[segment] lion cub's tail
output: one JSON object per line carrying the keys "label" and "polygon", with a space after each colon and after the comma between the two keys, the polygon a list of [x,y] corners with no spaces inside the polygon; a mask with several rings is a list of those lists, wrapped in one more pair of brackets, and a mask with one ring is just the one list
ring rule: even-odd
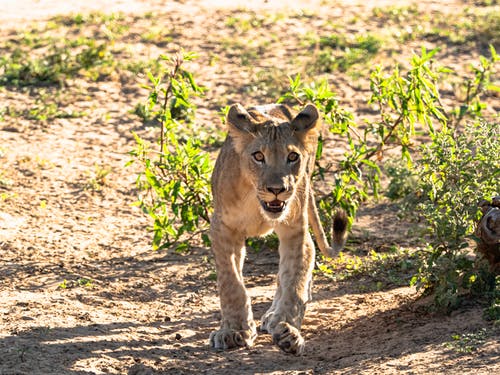
{"label": "lion cub's tail", "polygon": [[340,209],[336,212],[333,219],[332,240],[331,247],[329,244],[321,224],[315,201],[314,195],[311,190],[309,196],[308,213],[309,223],[311,226],[317,243],[320,250],[325,257],[335,258],[344,246],[347,238],[348,217],[344,210]]}

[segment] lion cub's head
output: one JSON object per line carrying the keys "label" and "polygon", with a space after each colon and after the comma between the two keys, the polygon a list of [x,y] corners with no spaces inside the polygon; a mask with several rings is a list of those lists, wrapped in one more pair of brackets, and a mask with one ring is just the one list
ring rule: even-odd
{"label": "lion cub's head", "polygon": [[235,150],[239,154],[241,162],[241,173],[246,182],[255,188],[255,192],[261,205],[263,214],[273,220],[281,220],[287,217],[289,210],[289,203],[299,191],[305,196],[314,161],[320,127],[319,113],[315,105],[309,104],[300,112],[295,115],[291,109],[284,105],[273,105],[253,107],[247,110],[238,104],[234,104],[230,109],[227,118],[229,129],[229,134],[233,141]]}

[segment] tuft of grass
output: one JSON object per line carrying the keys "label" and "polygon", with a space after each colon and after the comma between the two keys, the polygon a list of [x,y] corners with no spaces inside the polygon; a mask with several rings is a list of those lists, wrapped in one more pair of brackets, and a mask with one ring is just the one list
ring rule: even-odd
{"label": "tuft of grass", "polygon": [[160,69],[160,60],[156,59],[140,60],[135,59],[133,60],[119,63],[119,67],[137,75],[145,76],[148,71],[155,75],[159,73]]}
{"label": "tuft of grass", "polygon": [[76,31],[93,26],[98,26],[102,35],[111,40],[124,34],[130,27],[123,13],[112,13],[108,14],[100,12],[93,12],[89,13],[78,13],[70,15],[66,15],[56,16],[50,19],[49,21],[54,27],[63,26]]}
{"label": "tuft of grass", "polygon": [[261,69],[256,71],[251,80],[245,87],[245,91],[260,96],[279,97],[285,94],[288,88],[288,78],[283,71],[278,68],[271,67],[269,68]]}
{"label": "tuft of grass", "polygon": [[466,32],[466,40],[474,42],[478,44],[480,48],[485,49],[491,44],[496,50],[500,50],[500,14],[497,12],[490,12],[483,14],[472,14],[470,22],[464,22],[463,27]]}
{"label": "tuft of grass", "polygon": [[0,83],[17,86],[31,86],[64,85],[68,79],[81,75],[96,80],[109,74],[105,67],[113,68],[116,64],[113,56],[108,49],[108,44],[91,39],[81,39],[76,42],[65,40],[52,39],[47,47],[34,50],[29,48],[27,49],[17,48],[10,53],[0,58]]}
{"label": "tuft of grass", "polygon": [[158,45],[156,46],[165,47],[169,43],[173,41],[176,34],[174,31],[169,30],[164,27],[158,26],[152,26],[152,27],[145,32],[146,33],[141,34],[141,41],[145,43],[152,43]]}
{"label": "tuft of grass", "polygon": [[314,42],[314,47],[320,49],[313,64],[313,70],[322,73],[331,73],[337,71],[345,72],[355,65],[368,62],[378,53],[382,46],[382,40],[378,37],[369,33],[364,33],[348,37],[344,35],[339,35],[335,34],[320,37],[319,40]]}
{"label": "tuft of grass", "polygon": [[258,29],[267,27],[285,18],[285,15],[280,13],[270,13],[258,14],[254,12],[250,12],[240,13],[239,12],[226,18],[225,25],[229,28],[234,30],[240,34],[242,34],[254,29]]}
{"label": "tuft of grass", "polygon": [[67,107],[59,101],[59,93],[54,94],[54,93],[46,91],[45,89],[40,89],[36,94],[35,102],[29,108],[20,108],[8,106],[3,108],[1,111],[0,119],[13,118],[23,118],[34,121],[44,123],[55,119],[66,118],[78,118],[86,116],[88,114],[83,111],[73,111],[64,107]]}
{"label": "tuft of grass", "polygon": [[417,252],[395,246],[393,246],[386,252],[378,252],[372,248],[366,255],[362,256],[345,252],[340,252],[338,257],[334,259],[323,259],[317,262],[317,271],[327,277],[337,280],[348,280],[354,278],[362,278],[370,281],[362,287],[372,290],[381,290],[388,287],[394,286],[405,286],[409,283],[412,272],[416,271],[420,263]]}
{"label": "tuft of grass", "polygon": [[486,328],[482,328],[477,331],[469,333],[457,334],[451,336],[452,340],[443,344],[445,348],[460,354],[469,354],[479,349],[479,347],[483,345],[488,337],[488,332]]}
{"label": "tuft of grass", "polygon": [[13,180],[5,176],[4,171],[3,173],[0,169],[0,188],[7,188],[13,186]]}
{"label": "tuft of grass", "polygon": [[59,289],[69,289],[77,287],[93,288],[95,287],[94,282],[92,279],[84,277],[80,277],[75,280],[70,280],[64,279],[58,286]]}
{"label": "tuft of grass", "polygon": [[94,170],[87,172],[89,176],[87,181],[84,187],[85,190],[90,190],[96,192],[102,191],[103,187],[107,185],[108,181],[107,177],[112,171],[111,167],[101,166],[96,163],[94,166]]}
{"label": "tuft of grass", "polygon": [[58,118],[77,118],[86,116],[86,112],[80,111],[74,111],[66,109],[61,109],[62,104],[57,101],[52,101],[52,99],[47,92],[41,91],[35,101],[35,103],[30,109],[26,110],[22,113],[24,117],[31,120],[42,121],[49,121]]}
{"label": "tuft of grass", "polygon": [[500,14],[497,12],[474,12],[470,11],[455,17],[441,17],[436,21],[432,22],[429,29],[422,32],[422,38],[429,41],[442,43],[450,46],[476,46],[483,54],[491,44],[496,50],[500,49]]}
{"label": "tuft of grass", "polygon": [[489,306],[483,311],[483,316],[485,319],[493,322],[495,326],[500,327],[500,275],[496,275],[494,283],[495,285],[491,295],[491,302]]}
{"label": "tuft of grass", "polygon": [[251,66],[255,65],[255,62],[261,58],[265,53],[270,43],[269,41],[260,42],[256,40],[235,39],[227,38],[221,41],[221,45],[224,51],[230,59],[239,59],[242,66]]}
{"label": "tuft of grass", "polygon": [[377,7],[373,8],[372,13],[373,17],[378,21],[385,24],[389,22],[394,24],[405,25],[413,21],[417,17],[421,16],[421,12],[416,4],[414,4],[407,6],[399,6]]}

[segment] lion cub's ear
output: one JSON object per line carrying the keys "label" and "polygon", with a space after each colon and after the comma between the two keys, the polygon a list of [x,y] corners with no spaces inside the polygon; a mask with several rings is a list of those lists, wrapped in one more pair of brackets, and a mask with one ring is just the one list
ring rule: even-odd
{"label": "lion cub's ear", "polygon": [[257,129],[256,127],[258,123],[257,123],[243,106],[238,103],[231,106],[228,112],[227,117],[227,123],[229,127],[229,131],[236,130],[242,131],[246,133],[254,133]]}
{"label": "lion cub's ear", "polygon": [[321,127],[320,114],[317,108],[312,104],[307,104],[303,110],[295,116],[290,125],[296,137],[299,139],[309,152],[315,152]]}
{"label": "lion cub's ear", "polygon": [[319,112],[315,105],[311,104],[307,104],[301,112],[297,114],[291,122],[291,126],[293,130],[298,132],[307,131],[312,129],[319,125],[319,121],[318,120],[320,116]]}
{"label": "lion cub's ear", "polygon": [[255,136],[255,134],[258,130],[259,123],[244,107],[239,104],[235,104],[230,107],[227,116],[228,131],[234,142],[234,146],[237,153],[242,153],[245,147]]}

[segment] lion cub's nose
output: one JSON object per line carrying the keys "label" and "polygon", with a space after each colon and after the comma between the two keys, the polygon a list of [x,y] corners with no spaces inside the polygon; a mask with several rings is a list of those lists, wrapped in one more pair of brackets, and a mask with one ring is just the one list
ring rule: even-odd
{"label": "lion cub's nose", "polygon": [[272,193],[276,195],[276,198],[280,193],[285,192],[286,189],[283,187],[267,187],[267,190]]}

